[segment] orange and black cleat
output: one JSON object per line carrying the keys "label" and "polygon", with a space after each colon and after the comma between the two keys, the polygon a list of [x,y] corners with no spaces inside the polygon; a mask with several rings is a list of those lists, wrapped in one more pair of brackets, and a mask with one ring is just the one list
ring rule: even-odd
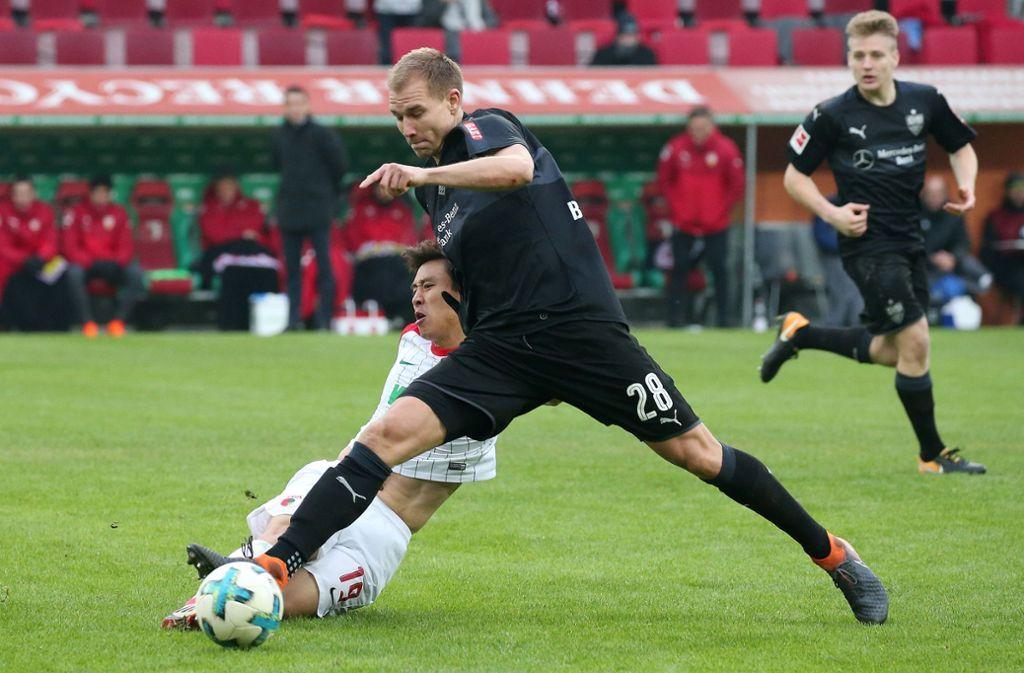
{"label": "orange and black cleat", "polygon": [[797,332],[809,324],[808,319],[798,312],[792,311],[779,317],[780,324],[775,341],[767,352],[763,355],[760,370],[760,377],[763,382],[768,383],[774,378],[781,367],[787,360],[797,357],[798,349],[793,343],[793,339]]}
{"label": "orange and black cleat", "polygon": [[918,457],[918,470],[920,474],[930,474],[935,475],[955,473],[972,474],[985,474],[987,470],[983,464],[971,461],[961,456],[959,448],[946,448],[933,460],[927,462]]}
{"label": "orange and black cleat", "polygon": [[109,322],[107,326],[107,334],[113,338],[122,338],[125,334],[125,325],[123,321],[115,319]]}
{"label": "orange and black cleat", "polygon": [[92,321],[88,321],[82,325],[82,335],[88,339],[96,339],[99,335],[99,329],[98,324]]}
{"label": "orange and black cleat", "polygon": [[200,579],[204,578],[217,568],[228,563],[239,562],[253,563],[261,567],[271,575],[282,589],[287,585],[289,578],[286,564],[280,559],[264,554],[254,558],[242,557],[227,557],[201,545],[191,543],[187,548],[187,563],[196,568]]}

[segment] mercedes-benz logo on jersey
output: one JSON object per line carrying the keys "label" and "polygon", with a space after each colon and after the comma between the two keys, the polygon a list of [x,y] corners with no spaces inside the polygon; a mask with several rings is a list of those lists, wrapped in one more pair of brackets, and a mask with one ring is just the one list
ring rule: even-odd
{"label": "mercedes-benz logo on jersey", "polygon": [[853,153],[853,165],[855,169],[862,170],[868,170],[872,168],[875,162],[874,154],[870,150],[864,149],[860,149]]}

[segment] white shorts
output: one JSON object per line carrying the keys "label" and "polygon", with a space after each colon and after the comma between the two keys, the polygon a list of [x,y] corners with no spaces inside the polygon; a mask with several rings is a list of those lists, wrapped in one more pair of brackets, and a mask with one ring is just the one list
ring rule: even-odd
{"label": "white shorts", "polygon": [[[376,497],[356,522],[329,538],[304,567],[314,578],[319,590],[318,617],[325,617],[372,604],[395,573],[404,556],[411,538],[411,531],[398,515]],[[338,462],[323,460],[307,464],[295,474],[281,493],[250,513],[246,519],[252,535],[257,537],[263,533],[272,517],[294,514],[302,500],[327,469]]]}

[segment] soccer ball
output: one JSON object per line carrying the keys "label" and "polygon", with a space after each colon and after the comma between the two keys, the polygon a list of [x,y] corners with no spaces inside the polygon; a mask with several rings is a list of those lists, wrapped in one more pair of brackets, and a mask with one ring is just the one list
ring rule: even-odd
{"label": "soccer ball", "polygon": [[278,585],[269,573],[255,564],[244,562],[236,562],[223,565],[208,575],[201,585],[196,603],[196,617],[203,632],[216,644],[230,648],[246,648],[258,646],[270,637],[278,627],[283,615],[283,597]]}

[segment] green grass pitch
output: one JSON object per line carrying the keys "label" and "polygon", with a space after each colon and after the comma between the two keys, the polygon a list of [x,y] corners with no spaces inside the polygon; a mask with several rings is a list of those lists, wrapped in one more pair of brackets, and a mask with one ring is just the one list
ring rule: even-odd
{"label": "green grass pitch", "polygon": [[275,494],[295,469],[312,459],[335,455],[372,411],[394,353],[395,337],[361,339],[302,334],[271,339],[216,335],[131,335],[123,340],[5,336],[0,343],[0,671],[199,671],[389,671],[643,671],[1024,671],[1024,331],[936,332],[933,368],[941,432],[989,468],[988,476],[935,478],[916,475],[914,438],[893,389],[893,371],[806,352],[767,387],[759,382],[755,367],[771,336],[736,332],[638,334],[717,436],[760,457],[822,523],[851,541],[888,585],[892,600],[889,624],[874,628],[860,626],[828,579],[781,532],[704,484],[667,464],[623,432],[599,425],[570,407],[543,408],[514,423],[499,441],[499,478],[462,488],[413,541],[404,565],[376,605],[339,618],[288,622],[266,645],[252,652],[224,651],[197,633],[163,633],[158,621],[196,588],[182,550],[192,540],[230,550],[245,535],[244,515],[260,500]]}

